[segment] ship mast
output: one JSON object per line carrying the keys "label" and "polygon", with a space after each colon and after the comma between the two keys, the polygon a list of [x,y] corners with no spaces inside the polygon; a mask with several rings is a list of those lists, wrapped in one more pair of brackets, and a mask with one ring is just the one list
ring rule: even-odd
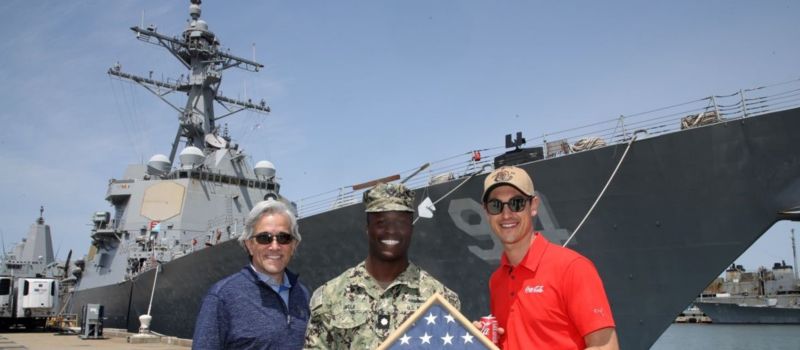
{"label": "ship mast", "polygon": [[[180,37],[170,37],[156,32],[156,27],[141,28],[137,26],[130,29],[137,33],[138,40],[164,47],[184,65],[189,71],[188,77],[175,83],[147,78],[123,72],[119,63],[109,69],[108,74],[135,82],[144,87],[178,112],[180,124],[174,140],[169,158],[171,164],[174,160],[181,137],[185,140],[187,147],[192,146],[204,150],[207,137],[218,138],[216,121],[246,109],[267,114],[270,110],[263,99],[257,103],[232,99],[218,94],[223,70],[235,67],[256,73],[263,65],[257,62],[232,55],[219,50],[220,43],[213,32],[208,29],[208,24],[200,18],[201,12],[200,5],[202,0],[192,0],[189,10],[190,18],[187,27]],[[188,96],[185,106],[181,108],[171,103],[163,96],[176,91],[185,92]],[[215,117],[213,105],[216,100],[228,113]]]}
{"label": "ship mast", "polygon": [[794,264],[793,268],[795,280],[796,282],[799,278],[798,277],[798,263],[796,249],[796,243],[795,238],[794,229],[791,229],[791,237],[793,254]]}

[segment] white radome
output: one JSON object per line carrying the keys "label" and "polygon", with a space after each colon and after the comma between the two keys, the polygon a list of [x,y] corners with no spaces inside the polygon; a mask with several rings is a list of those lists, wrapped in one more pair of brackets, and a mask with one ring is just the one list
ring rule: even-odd
{"label": "white radome", "polygon": [[274,164],[265,160],[263,160],[256,163],[254,170],[255,174],[259,176],[267,178],[273,178],[276,174],[276,170]]}

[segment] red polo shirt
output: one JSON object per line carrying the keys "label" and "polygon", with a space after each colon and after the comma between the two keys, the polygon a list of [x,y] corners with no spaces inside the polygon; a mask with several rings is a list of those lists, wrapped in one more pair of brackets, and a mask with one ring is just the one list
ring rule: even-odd
{"label": "red polo shirt", "polygon": [[511,266],[505,253],[501,256],[501,266],[492,274],[490,281],[491,311],[497,318],[500,327],[505,328],[505,335],[500,338],[500,347],[507,350],[518,349],[582,349],[586,347],[583,336],[603,328],[616,327],[602,282],[592,262],[574,251],[551,243],[537,231],[536,237],[526,255],[518,266]]}

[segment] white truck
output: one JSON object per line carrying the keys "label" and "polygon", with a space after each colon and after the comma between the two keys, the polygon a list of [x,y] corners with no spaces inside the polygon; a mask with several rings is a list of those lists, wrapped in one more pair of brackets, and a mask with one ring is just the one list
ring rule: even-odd
{"label": "white truck", "polygon": [[0,329],[6,329],[15,325],[21,325],[29,329],[40,326],[44,326],[48,317],[57,315],[59,307],[59,283],[56,279],[46,278],[29,278],[2,276],[0,280]]}

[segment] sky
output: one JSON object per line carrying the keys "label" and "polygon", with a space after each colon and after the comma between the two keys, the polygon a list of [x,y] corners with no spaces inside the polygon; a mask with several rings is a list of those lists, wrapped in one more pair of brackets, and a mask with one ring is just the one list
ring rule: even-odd
{"label": "sky", "polygon": [[[267,116],[246,111],[226,119],[232,135],[255,162],[264,159],[275,163],[285,197],[301,198],[385,176],[476,149],[502,147],[505,134],[520,131],[528,135],[538,135],[709,96],[800,78],[800,26],[796,25],[800,7],[797,1],[671,1],[667,2],[527,1],[205,1],[202,17],[230,53],[257,60],[266,66],[258,73],[226,69],[221,93],[231,98],[265,100],[273,111]],[[12,0],[0,2],[0,82],[0,165],[0,221],[0,232],[7,250],[24,236],[44,205],[46,222],[51,225],[55,252],[63,260],[70,249],[80,256],[88,250],[91,213],[112,210],[104,199],[109,178],[121,177],[127,164],[144,162],[156,153],[168,154],[177,125],[174,111],[142,88],[110,78],[105,71],[118,62],[125,72],[162,79],[174,79],[187,72],[165,49],[136,40],[130,26],[155,24],[161,34],[178,35],[188,20],[188,1],[50,1]],[[792,258],[788,231],[795,227],[800,237],[800,224],[778,223],[736,261],[749,269]]]}

